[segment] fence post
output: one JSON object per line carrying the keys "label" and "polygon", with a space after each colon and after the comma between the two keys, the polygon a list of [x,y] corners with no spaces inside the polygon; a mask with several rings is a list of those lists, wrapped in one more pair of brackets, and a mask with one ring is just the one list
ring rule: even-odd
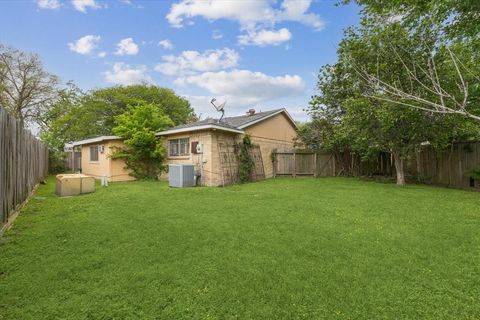
{"label": "fence post", "polygon": [[277,149],[273,149],[272,152],[272,156],[273,178],[276,178],[276,174],[277,168],[276,169],[277,159]]}
{"label": "fence post", "polygon": [[296,154],[294,150],[293,153],[293,174],[292,172],[293,177],[296,177]]}
{"label": "fence post", "polygon": [[313,176],[316,177],[317,177],[317,153],[315,152],[312,154],[313,158]]}

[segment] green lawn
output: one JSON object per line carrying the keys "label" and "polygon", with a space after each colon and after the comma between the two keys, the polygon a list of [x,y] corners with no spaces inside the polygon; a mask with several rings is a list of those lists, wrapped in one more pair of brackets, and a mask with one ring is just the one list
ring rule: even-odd
{"label": "green lawn", "polygon": [[480,319],[480,193],[421,186],[404,187],[345,178],[314,179],[310,178],[286,178],[224,188],[170,189],[165,183],[153,182],[115,183],[92,194],[77,197],[59,198],[53,194],[53,180],[42,186],[16,221],[13,227],[0,241],[0,319],[245,319]]}

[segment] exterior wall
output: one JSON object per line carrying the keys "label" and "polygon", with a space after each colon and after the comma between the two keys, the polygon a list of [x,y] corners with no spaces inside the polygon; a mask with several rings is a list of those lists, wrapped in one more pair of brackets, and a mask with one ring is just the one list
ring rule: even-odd
{"label": "exterior wall", "polygon": [[[129,171],[124,168],[126,163],[122,160],[112,160],[110,157],[114,150],[114,146],[121,146],[124,144],[120,141],[102,141],[104,142],[82,145],[81,149],[82,155],[81,159],[82,173],[93,177],[100,180],[102,176],[107,176],[108,181],[124,181],[135,180],[135,178],[128,175]],[[90,147],[95,145],[104,146],[104,152],[98,154],[98,161],[90,161]]]}
{"label": "exterior wall", "polygon": [[[165,163],[166,165],[173,164],[194,164],[196,172],[201,173],[202,175],[201,185],[211,186],[215,185],[213,182],[215,173],[214,173],[212,157],[212,131],[203,130],[201,131],[196,131],[166,136],[163,138],[165,141],[165,145],[167,149],[167,157]],[[201,144],[203,144],[203,154],[193,154],[190,152],[188,156],[168,156],[168,140],[175,139],[179,139],[181,138],[189,138],[190,142],[189,151],[191,151],[191,142],[197,141]],[[160,178],[163,179],[168,179],[168,173],[163,173]],[[201,165],[203,161],[203,171]]]}
{"label": "exterior wall", "polygon": [[294,148],[294,142],[293,140],[296,136],[296,129],[287,116],[283,113],[280,113],[272,117],[246,128],[245,129],[246,134],[249,134],[253,143],[259,145],[261,150],[266,179],[273,176],[273,164],[271,158],[272,151],[275,149],[284,148]]}
{"label": "exterior wall", "polygon": [[[186,138],[190,138],[190,149],[192,141],[197,141],[204,146],[203,161],[203,168],[202,185],[209,186],[220,186],[224,184],[223,173],[220,161],[218,145],[224,143],[231,145],[237,142],[241,142],[243,135],[219,130],[203,130],[163,136],[168,150],[168,140],[175,139]],[[260,122],[245,129],[245,132],[250,135],[253,143],[259,145],[262,153],[265,174],[267,178],[273,176],[273,164],[271,158],[272,149],[287,148],[293,148],[294,144],[293,140],[296,135],[296,128],[291,122],[285,114],[281,113],[270,118]],[[190,153],[188,156],[178,156],[172,157],[168,156],[164,164],[194,164],[197,172],[201,171],[202,156]],[[163,173],[160,179],[168,179],[168,173]]]}
{"label": "exterior wall", "polygon": [[108,174],[109,181],[115,182],[116,181],[131,181],[136,179],[128,174],[132,171],[124,168],[126,165],[124,161],[118,159],[114,160],[109,157],[114,153],[116,147],[120,147],[124,146],[123,142],[114,140],[108,142],[108,148],[106,144],[106,150],[108,150],[108,158],[110,166],[109,176]]}

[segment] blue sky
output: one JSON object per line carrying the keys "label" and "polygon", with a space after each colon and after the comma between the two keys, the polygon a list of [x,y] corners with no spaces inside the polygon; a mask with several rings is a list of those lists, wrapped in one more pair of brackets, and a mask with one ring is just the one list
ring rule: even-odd
{"label": "blue sky", "polygon": [[214,96],[219,101],[227,100],[226,113],[231,116],[241,114],[250,108],[261,110],[284,107],[298,120],[306,120],[307,116],[302,110],[315,92],[317,72],[322,65],[336,61],[336,49],[344,28],[358,23],[358,6],[335,6],[336,0],[176,0],[172,1],[98,0],[2,0],[0,4],[0,42],[22,50],[39,53],[48,71],[59,76],[65,82],[71,79],[84,90],[118,84],[123,85],[145,82],[172,88],[179,94],[189,99],[196,112],[204,118],[216,115],[209,101]]}

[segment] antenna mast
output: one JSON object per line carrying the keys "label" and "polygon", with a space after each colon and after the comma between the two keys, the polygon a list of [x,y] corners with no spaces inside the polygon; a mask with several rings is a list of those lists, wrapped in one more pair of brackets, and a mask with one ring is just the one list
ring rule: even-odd
{"label": "antenna mast", "polygon": [[218,112],[222,112],[222,114],[219,120],[220,123],[223,118],[225,113],[225,112],[224,108],[226,103],[226,101],[217,106],[214,102],[217,100],[214,98],[212,98],[210,102],[215,108]]}

